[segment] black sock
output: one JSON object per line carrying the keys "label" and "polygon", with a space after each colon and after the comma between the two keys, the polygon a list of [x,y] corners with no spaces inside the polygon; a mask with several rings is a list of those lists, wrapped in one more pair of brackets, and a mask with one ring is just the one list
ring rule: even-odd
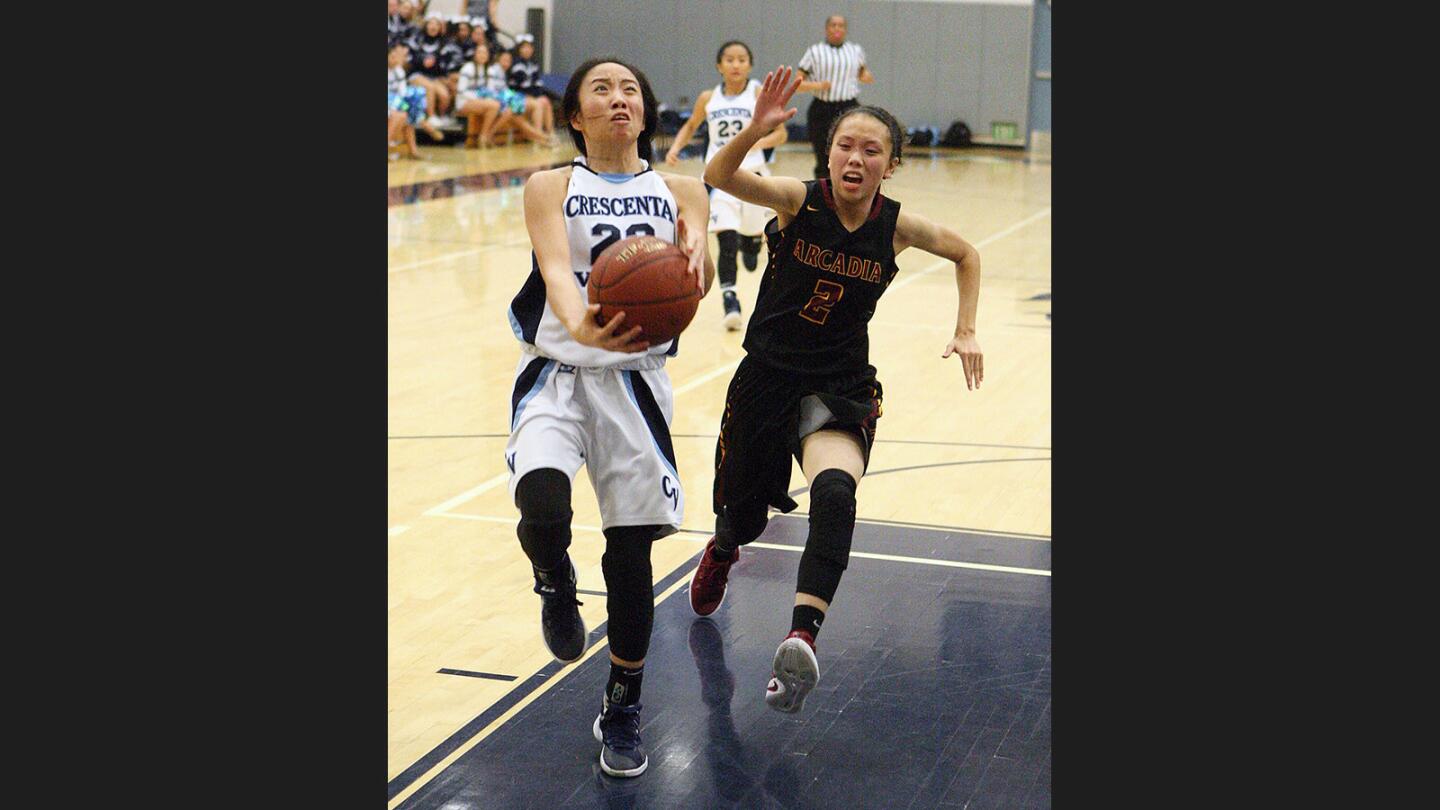
{"label": "black sock", "polygon": [[802,630],[810,633],[812,637],[818,637],[821,625],[825,617],[825,613],[816,607],[809,605],[798,605],[793,608],[791,631]]}
{"label": "black sock", "polygon": [[643,676],[643,665],[634,669],[628,669],[612,661],[605,693],[610,705],[632,705],[638,702],[641,691],[641,684]]}
{"label": "black sock", "polygon": [[732,556],[735,549],[728,549],[723,547],[721,538],[717,535],[716,540],[712,554],[713,558],[718,561],[728,561]]}
{"label": "black sock", "polygon": [[737,255],[740,245],[740,235],[735,230],[717,231],[717,240],[719,247],[719,252],[715,260],[716,274],[715,280],[720,284],[722,290],[728,286],[733,289],[736,283],[737,275]]}
{"label": "black sock", "polygon": [[557,579],[562,579],[568,576],[569,570],[568,561],[569,563],[568,553],[566,553],[555,567],[550,569],[543,569],[537,566],[532,563],[532,570],[536,577],[539,578],[547,584],[554,584]]}

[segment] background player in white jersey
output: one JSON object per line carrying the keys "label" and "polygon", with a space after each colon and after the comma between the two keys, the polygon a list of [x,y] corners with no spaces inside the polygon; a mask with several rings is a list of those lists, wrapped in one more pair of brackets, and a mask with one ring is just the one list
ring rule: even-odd
{"label": "background player in white jersey", "polygon": [[[722,45],[717,53],[716,69],[723,78],[722,83],[699,94],[690,117],[678,132],[666,156],[667,164],[678,165],[680,153],[703,121],[708,125],[707,164],[724,145],[750,124],[760,83],[750,78],[754,58],[747,44],[731,40]],[[710,195],[709,231],[716,233],[719,250],[717,266],[725,312],[724,325],[733,332],[741,327],[741,311],[735,289],[737,271],[736,253],[742,253],[748,270],[756,270],[763,227],[773,213],[768,209],[745,202],[719,189],[709,189]],[[761,138],[754,149],[746,155],[741,168],[765,176],[770,174],[762,151],[787,141],[787,130],[782,126]]]}
{"label": "background player in white jersey", "polygon": [[644,73],[617,59],[606,57],[586,61],[573,73],[562,102],[561,116],[582,156],[568,166],[532,174],[524,189],[525,222],[533,249],[532,272],[511,305],[508,319],[523,348],[511,401],[512,425],[506,451],[511,493],[521,515],[516,531],[535,572],[535,591],[542,596],[542,634],[549,649],[562,662],[578,661],[586,648],[586,629],[577,610],[575,570],[569,559],[571,481],[583,462],[599,502],[606,547],[601,563],[606,585],[611,668],[594,734],[602,743],[600,767],[611,776],[637,776],[648,764],[639,736],[640,685],[653,619],[651,541],[676,531],[683,518],[684,498],[671,442],[672,390],[664,364],[677,351],[679,338],[651,346],[637,327],[627,328],[621,312],[601,327],[597,319],[600,306],[588,304],[585,284],[595,258],[614,241],[644,233],[677,243],[689,259],[697,287],[707,293],[715,272],[707,248],[708,201],[700,179],[652,171],[651,139],[658,126],[658,105]]}

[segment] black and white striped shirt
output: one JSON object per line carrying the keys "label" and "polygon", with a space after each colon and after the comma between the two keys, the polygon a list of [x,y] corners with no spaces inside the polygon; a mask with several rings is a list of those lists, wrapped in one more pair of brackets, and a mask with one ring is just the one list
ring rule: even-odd
{"label": "black and white striped shirt", "polygon": [[825,42],[815,44],[808,49],[796,67],[806,72],[808,81],[830,82],[830,90],[816,92],[814,97],[826,101],[843,101],[855,98],[859,92],[858,73],[866,61],[863,47],[848,41],[837,47]]}

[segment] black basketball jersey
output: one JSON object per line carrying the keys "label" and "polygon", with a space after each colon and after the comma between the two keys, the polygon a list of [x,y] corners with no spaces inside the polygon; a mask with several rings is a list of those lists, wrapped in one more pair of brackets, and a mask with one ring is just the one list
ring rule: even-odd
{"label": "black basketball jersey", "polygon": [[516,90],[523,91],[539,86],[540,66],[535,61],[523,60],[516,57],[513,62],[507,77],[509,87]]}
{"label": "black basketball jersey", "polygon": [[770,257],[743,343],[745,350],[768,364],[802,373],[852,372],[868,366],[868,324],[878,300],[898,272],[893,244],[900,203],[877,193],[866,221],[852,233],[839,220],[828,179],[808,181],[805,201],[794,220],[783,230],[777,229],[778,219],[771,219],[765,230]]}
{"label": "black basketball jersey", "polygon": [[[452,40],[445,43],[440,49],[438,63],[446,74],[458,72],[466,61],[463,44]],[[473,46],[470,56],[473,60]]]}

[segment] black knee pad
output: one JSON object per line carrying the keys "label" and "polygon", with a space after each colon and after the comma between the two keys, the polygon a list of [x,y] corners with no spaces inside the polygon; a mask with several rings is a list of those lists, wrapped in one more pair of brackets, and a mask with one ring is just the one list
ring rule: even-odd
{"label": "black knee pad", "polygon": [[650,557],[651,543],[661,533],[661,526],[615,526],[604,530],[606,549],[601,561],[607,590],[608,632],[612,654],[623,660],[638,661],[645,658],[652,629],[654,609],[653,576]]}
{"label": "black knee pad", "polygon": [[716,527],[717,536],[724,541],[723,545],[729,548],[737,547],[752,542],[762,534],[768,523],[768,505],[762,500],[754,500],[739,504],[727,504],[717,518]]}
{"label": "black knee pad", "polygon": [[569,478],[559,470],[551,468],[540,468],[525,474],[517,484],[514,501],[522,514],[516,530],[523,549],[535,568],[541,570],[552,570],[562,563],[571,540],[570,524],[572,517],[570,502],[571,488]]}
{"label": "black knee pad", "polygon": [[734,229],[717,232],[717,239],[719,246],[719,252],[716,262],[716,272],[722,284],[734,285],[737,274],[737,254],[741,237]]}
{"label": "black knee pad", "polygon": [[751,236],[741,235],[741,248],[744,253],[755,254],[759,251],[762,238],[758,235]]}
{"label": "black knee pad", "polygon": [[817,596],[828,602],[832,600],[843,572],[847,568],[854,528],[856,503],[855,496],[857,483],[850,474],[838,469],[826,469],[816,476],[811,485],[810,530],[800,564],[797,585],[797,591]]}

